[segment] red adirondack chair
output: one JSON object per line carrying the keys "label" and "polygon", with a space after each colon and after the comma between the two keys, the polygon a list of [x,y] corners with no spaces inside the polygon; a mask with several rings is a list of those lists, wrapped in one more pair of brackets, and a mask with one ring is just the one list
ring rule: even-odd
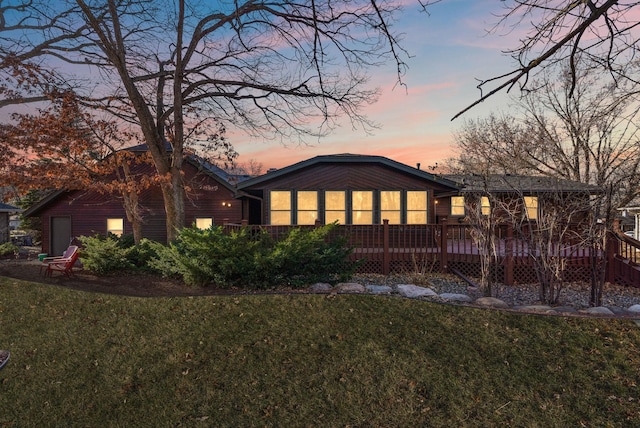
{"label": "red adirondack chair", "polygon": [[55,262],[62,262],[70,259],[74,253],[78,252],[79,247],[75,245],[71,245],[63,252],[62,256],[47,257],[43,259],[40,268],[40,272],[41,274],[44,268],[46,274],[46,270],[49,264]]}
{"label": "red adirondack chair", "polygon": [[71,256],[67,258],[63,258],[52,261],[48,263],[45,273],[45,276],[51,277],[53,272],[56,271],[60,272],[66,276],[66,277],[70,277],[74,275],[73,270],[74,265],[79,257],[79,251],[76,249]]}

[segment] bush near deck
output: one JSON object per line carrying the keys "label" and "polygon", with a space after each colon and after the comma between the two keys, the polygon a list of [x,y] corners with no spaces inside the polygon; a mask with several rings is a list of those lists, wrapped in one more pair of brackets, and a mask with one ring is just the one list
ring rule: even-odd
{"label": "bush near deck", "polygon": [[290,230],[284,238],[275,242],[266,231],[244,228],[227,233],[218,225],[204,230],[193,227],[181,230],[177,239],[167,246],[144,239],[137,246],[125,238],[105,237],[81,237],[83,248],[81,259],[85,268],[99,274],[134,268],[149,270],[167,277],[180,278],[190,285],[203,286],[212,283],[219,287],[268,288],[279,286],[301,287],[318,281],[333,283],[346,280],[352,276],[358,264],[348,260],[353,249],[346,247],[346,237],[329,237],[336,224],[331,224],[320,227],[307,229],[294,228]]}

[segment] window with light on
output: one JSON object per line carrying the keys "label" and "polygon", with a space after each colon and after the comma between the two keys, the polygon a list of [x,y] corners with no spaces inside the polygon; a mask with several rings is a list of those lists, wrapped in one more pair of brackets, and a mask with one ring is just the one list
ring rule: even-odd
{"label": "window with light on", "polygon": [[107,221],[107,233],[109,234],[110,233],[115,235],[119,237],[123,235],[124,231],[124,219],[122,218],[108,218]]}

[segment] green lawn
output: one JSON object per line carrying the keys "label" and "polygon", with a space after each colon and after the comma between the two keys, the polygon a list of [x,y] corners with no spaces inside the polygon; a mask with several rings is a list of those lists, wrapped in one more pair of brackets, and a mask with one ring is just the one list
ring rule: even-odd
{"label": "green lawn", "polygon": [[633,321],[546,317],[456,307],[400,298],[363,295],[281,295],[180,298],[136,298],[86,293],[0,277],[0,348],[12,351],[11,361],[0,372],[0,427],[47,426],[337,426],[387,427],[406,426],[616,426],[640,426],[640,328]]}

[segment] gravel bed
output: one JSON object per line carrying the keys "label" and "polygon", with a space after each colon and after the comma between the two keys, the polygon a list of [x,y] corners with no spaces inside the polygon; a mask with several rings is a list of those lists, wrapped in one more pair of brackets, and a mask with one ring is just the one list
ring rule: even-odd
{"label": "gravel bed", "polygon": [[[482,297],[482,293],[468,284],[468,283],[453,275],[434,275],[419,277],[412,275],[391,275],[387,276],[367,274],[363,275],[353,276],[352,281],[366,285],[380,285],[395,286],[399,284],[412,284],[430,288],[438,294],[447,293],[467,294],[474,299]],[[510,306],[529,305],[537,305],[542,304],[539,299],[539,288],[537,284],[525,284],[510,286],[497,283],[494,287],[493,296],[505,302]],[[640,288],[628,287],[607,284],[603,292],[602,306],[626,308],[640,303]],[[589,307],[590,285],[583,283],[568,283],[563,286],[557,306],[567,306],[582,309]]]}

